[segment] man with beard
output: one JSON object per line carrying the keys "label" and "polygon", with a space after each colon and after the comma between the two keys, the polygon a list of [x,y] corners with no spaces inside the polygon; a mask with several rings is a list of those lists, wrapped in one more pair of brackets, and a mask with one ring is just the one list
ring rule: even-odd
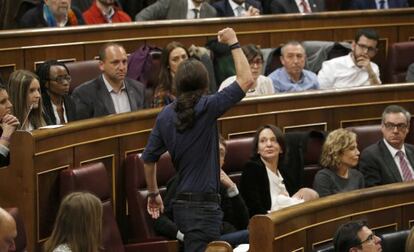
{"label": "man with beard", "polygon": [[91,6],[88,10],[83,13],[83,17],[86,24],[97,24],[110,23],[127,22],[131,22],[131,18],[116,5],[115,0],[96,0]]}
{"label": "man with beard", "polygon": [[276,92],[291,92],[302,91],[312,89],[319,89],[319,85],[316,74],[308,70],[305,70],[304,68],[306,60],[306,53],[304,48],[299,42],[295,41],[290,41],[284,45],[281,49],[281,54],[280,59],[283,67],[277,69],[268,76],[272,81],[274,88]]}
{"label": "man with beard", "polygon": [[135,21],[155,20],[172,19],[193,19],[202,18],[217,17],[216,9],[204,0],[158,0],[158,1],[139,12],[135,17]]}
{"label": "man with beard", "polygon": [[114,43],[106,43],[100,50],[99,54],[101,75],[96,79],[87,82],[77,87],[73,92],[72,97],[76,102],[77,119],[84,119],[139,110],[145,107],[145,102],[144,87],[141,83],[126,77],[127,67],[127,55],[125,50],[121,45]]}
{"label": "man with beard", "polygon": [[81,12],[75,8],[71,8],[71,0],[43,0],[42,3],[26,12],[19,21],[19,26],[22,28],[54,27],[61,27],[70,26],[83,25],[84,23]]}
{"label": "man with beard", "polygon": [[213,2],[213,7],[216,9],[218,18],[219,17],[232,17],[237,16],[235,17],[244,16],[257,16],[263,13],[262,7],[260,2],[255,0],[222,0],[214,3]]}
{"label": "man with beard", "polygon": [[380,74],[378,66],[370,60],[376,55],[379,36],[373,29],[362,29],[357,32],[355,39],[352,44],[352,52],[348,55],[336,58],[323,62],[322,67],[318,74],[318,78],[321,89],[354,87],[357,86],[376,85],[381,84],[379,77]]}
{"label": "man with beard", "polygon": [[414,146],[404,142],[409,131],[411,116],[409,112],[400,106],[395,105],[391,105],[386,107],[382,115],[382,119],[381,130],[383,135],[383,139],[369,146],[362,151],[358,168],[363,173],[365,180],[366,187],[399,182],[409,182],[414,180],[414,173],[413,169],[414,165]]}

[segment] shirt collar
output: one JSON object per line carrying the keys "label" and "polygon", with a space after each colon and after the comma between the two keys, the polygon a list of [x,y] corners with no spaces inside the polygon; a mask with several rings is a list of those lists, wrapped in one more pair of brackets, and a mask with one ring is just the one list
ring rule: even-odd
{"label": "shirt collar", "polygon": [[[114,92],[112,93],[116,93],[113,88],[110,84],[105,77],[104,73],[103,75],[102,73],[102,77],[105,85],[109,93]],[[122,90],[120,91],[125,90],[125,85],[123,81],[122,86],[120,90]]]}
{"label": "shirt collar", "polygon": [[345,57],[345,62],[344,62],[346,66],[346,67],[351,68],[356,68],[360,69],[355,63],[351,55],[352,55],[352,52],[351,52],[346,56]]}
{"label": "shirt collar", "polygon": [[243,7],[244,11],[246,9],[245,6],[245,2],[244,2],[240,5],[236,3],[232,0],[229,0],[229,3],[233,11],[236,11],[236,8],[239,6]]}
{"label": "shirt collar", "polygon": [[188,10],[198,9],[199,11],[201,8],[201,4],[199,7],[195,7],[195,6],[192,0],[187,0],[188,5],[186,6],[188,6]]}
{"label": "shirt collar", "polygon": [[304,82],[304,78],[305,78],[303,70],[302,71],[301,76],[298,82],[296,82],[292,79],[291,78],[291,77],[288,72],[287,72],[285,67],[283,67],[282,70],[283,72],[287,77],[290,82],[296,84],[302,84]]}
{"label": "shirt collar", "polygon": [[397,149],[392,146],[384,139],[383,140],[387,148],[390,152],[393,158],[395,157],[398,151],[402,151],[404,154],[404,155],[406,154],[404,144],[401,149],[402,150]]}

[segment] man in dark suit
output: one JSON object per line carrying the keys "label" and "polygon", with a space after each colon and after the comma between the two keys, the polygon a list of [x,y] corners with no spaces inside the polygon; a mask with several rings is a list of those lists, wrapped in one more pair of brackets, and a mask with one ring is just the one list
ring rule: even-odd
{"label": "man in dark suit", "polygon": [[218,18],[219,17],[224,17],[245,16],[254,16],[259,15],[263,13],[263,10],[260,2],[255,0],[221,0],[214,3],[213,2],[213,7],[216,9]]}
{"label": "man in dark suit", "polygon": [[203,18],[216,17],[217,15],[216,10],[208,3],[204,0],[193,0],[189,2],[186,0],[158,0],[158,1],[142,10],[134,17],[136,21],[154,20],[173,19],[184,19]]}
{"label": "man in dark suit", "polygon": [[352,0],[350,4],[350,9],[382,9],[397,8],[401,8],[408,7],[408,5],[407,0]]}
{"label": "man in dark suit", "polygon": [[294,13],[301,13],[320,12],[325,11],[325,1],[323,0],[301,0],[297,1],[293,0],[273,0],[271,4],[271,13],[273,14]]}
{"label": "man in dark suit", "polygon": [[19,124],[18,119],[14,116],[10,114],[12,110],[12,105],[9,99],[8,94],[4,86],[0,82],[0,125],[1,129],[0,130],[0,168],[9,164],[9,145],[11,136],[15,131]]}
{"label": "man in dark suit", "polygon": [[381,130],[383,135],[383,139],[368,147],[362,152],[359,165],[359,169],[364,175],[366,187],[372,186],[407,181],[412,181],[414,177],[414,173],[413,169],[414,165],[414,145],[404,143],[406,137],[409,131],[409,128],[411,116],[409,112],[400,106],[394,105],[390,105],[383,111]]}
{"label": "man in dark suit", "polygon": [[72,96],[75,100],[78,119],[84,119],[118,113],[134,111],[144,108],[146,103],[145,102],[144,87],[141,83],[126,77],[127,67],[127,55],[124,48],[120,45],[115,43],[108,43],[103,46],[99,53],[100,61],[100,68],[103,74],[96,79],[89,81],[81,85],[74,90]]}

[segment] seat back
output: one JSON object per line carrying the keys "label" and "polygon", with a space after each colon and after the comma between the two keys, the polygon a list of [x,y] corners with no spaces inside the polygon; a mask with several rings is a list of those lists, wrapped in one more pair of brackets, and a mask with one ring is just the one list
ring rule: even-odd
{"label": "seat back", "polygon": [[405,247],[407,238],[410,232],[410,230],[403,230],[394,232],[390,233],[386,233],[380,236],[382,240],[381,244],[382,246],[383,252],[384,252],[405,251]]}
{"label": "seat back", "polygon": [[9,208],[5,210],[9,212],[9,213],[14,219],[16,223],[17,236],[14,240],[15,242],[15,246],[16,252],[26,252],[27,242],[25,227],[24,223],[22,219],[19,214],[18,208]]}
{"label": "seat back", "polygon": [[227,147],[226,150],[226,154],[223,169],[234,182],[238,185],[240,180],[241,174],[243,170],[244,165],[245,165],[252,155],[253,147],[253,140],[252,136],[247,138],[242,138],[227,140],[226,143]]}
{"label": "seat back", "polygon": [[382,139],[381,125],[365,125],[361,126],[356,126],[348,127],[347,129],[353,132],[357,135],[357,139],[358,149],[361,152],[367,147]]}
{"label": "seat back", "polygon": [[94,163],[74,169],[65,169],[60,174],[60,194],[61,198],[72,192],[79,191],[87,191],[95,195],[101,200],[103,208],[103,234],[102,241],[105,251],[116,251],[123,252],[124,248],[113,210],[113,205],[111,196],[110,181],[105,167],[103,163]]}
{"label": "seat back", "polygon": [[71,79],[69,93],[73,93],[72,92],[76,87],[85,82],[96,78],[101,74],[101,71],[99,67],[99,60],[88,60],[84,61],[77,61],[64,64],[67,66]]}
{"label": "seat back", "polygon": [[387,62],[388,66],[386,72],[384,83],[402,83],[407,81],[405,79],[407,70],[409,65],[414,62],[414,40],[409,42],[402,42],[394,43],[389,47],[388,58]]}
{"label": "seat back", "polygon": [[[147,211],[147,195],[148,191],[145,179],[144,168],[143,162],[140,158],[139,154],[132,154],[127,156],[126,162],[124,167],[125,169],[125,182],[128,204],[128,210],[130,221],[132,234],[131,237],[135,241],[158,240],[166,239],[159,236],[155,233],[152,220]],[[165,191],[167,183],[175,174],[175,169],[168,153],[164,153],[157,163],[157,182],[162,195]]]}

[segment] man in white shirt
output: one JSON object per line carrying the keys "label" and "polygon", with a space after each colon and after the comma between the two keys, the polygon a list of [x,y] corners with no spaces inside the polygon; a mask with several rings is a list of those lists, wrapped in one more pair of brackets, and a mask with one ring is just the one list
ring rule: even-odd
{"label": "man in white shirt", "polygon": [[322,67],[318,74],[318,78],[321,89],[340,88],[354,87],[359,86],[376,85],[381,84],[379,69],[377,65],[370,60],[376,55],[379,37],[375,31],[371,29],[362,29],[357,32],[355,39],[352,43],[352,51],[350,54],[323,62]]}
{"label": "man in white shirt", "polygon": [[413,168],[414,164],[414,146],[410,144],[404,143],[409,130],[411,116],[409,112],[400,106],[394,105],[390,105],[383,111],[381,130],[384,138],[366,148],[362,151],[359,166],[359,170],[363,173],[365,180],[365,184],[367,187],[372,186],[400,182],[409,182],[414,180],[414,172]]}

